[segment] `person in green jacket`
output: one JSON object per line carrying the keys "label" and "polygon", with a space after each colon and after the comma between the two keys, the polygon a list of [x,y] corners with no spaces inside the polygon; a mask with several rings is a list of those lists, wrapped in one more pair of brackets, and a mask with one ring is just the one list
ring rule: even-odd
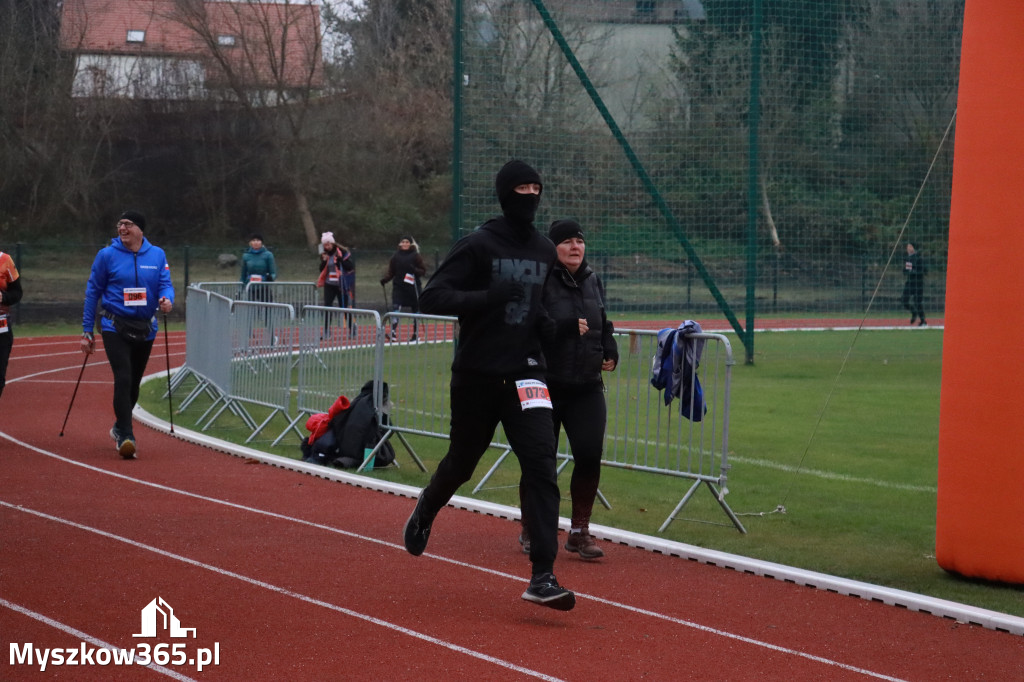
{"label": "person in green jacket", "polygon": [[243,253],[240,279],[243,289],[249,283],[248,294],[249,300],[267,302],[271,300],[270,292],[268,287],[260,286],[259,283],[272,282],[276,280],[276,264],[273,254],[264,247],[262,235],[254,232],[249,238],[249,248]]}

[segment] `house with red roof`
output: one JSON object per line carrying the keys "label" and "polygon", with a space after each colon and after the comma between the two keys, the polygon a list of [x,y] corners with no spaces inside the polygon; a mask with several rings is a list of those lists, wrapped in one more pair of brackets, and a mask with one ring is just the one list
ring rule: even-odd
{"label": "house with red roof", "polygon": [[272,105],[291,101],[300,93],[320,88],[323,82],[322,43],[320,0],[63,0],[60,39],[61,49],[74,56],[73,96],[80,98],[115,98],[157,100],[244,99],[254,104]]}

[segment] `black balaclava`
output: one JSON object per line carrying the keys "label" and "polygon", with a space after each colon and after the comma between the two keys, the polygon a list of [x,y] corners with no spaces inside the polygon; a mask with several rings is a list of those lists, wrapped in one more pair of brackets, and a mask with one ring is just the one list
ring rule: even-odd
{"label": "black balaclava", "polygon": [[502,208],[503,213],[511,222],[519,224],[532,224],[539,206],[540,194],[519,194],[514,191],[517,186],[533,183],[542,184],[539,174],[530,166],[521,160],[512,160],[505,164],[498,172],[495,179],[495,186],[499,202]]}

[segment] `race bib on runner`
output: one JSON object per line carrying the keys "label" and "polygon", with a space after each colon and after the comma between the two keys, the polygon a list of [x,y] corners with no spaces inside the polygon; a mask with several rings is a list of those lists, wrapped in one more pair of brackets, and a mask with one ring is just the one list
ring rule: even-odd
{"label": "race bib on runner", "polygon": [[415,279],[413,273],[406,273],[403,279],[404,283],[411,285],[415,285]]}
{"label": "race bib on runner", "polygon": [[337,284],[339,281],[339,275],[336,273],[332,273],[328,275],[327,280],[328,283]]}
{"label": "race bib on runner", "polygon": [[124,288],[123,293],[123,301],[125,306],[128,307],[145,306],[147,302],[147,291],[145,287],[134,287],[130,288]]}
{"label": "race bib on runner", "polygon": [[0,334],[9,332],[8,320],[8,316],[5,314],[0,316]]}
{"label": "race bib on runner", "polygon": [[523,410],[534,408],[544,408],[551,409],[552,405],[548,389],[545,383],[539,380],[528,379],[526,380],[516,380],[517,391],[521,406]]}
{"label": "race bib on runner", "polygon": [[262,275],[255,274],[251,274],[249,280],[251,282],[261,282],[264,280],[263,279]]}

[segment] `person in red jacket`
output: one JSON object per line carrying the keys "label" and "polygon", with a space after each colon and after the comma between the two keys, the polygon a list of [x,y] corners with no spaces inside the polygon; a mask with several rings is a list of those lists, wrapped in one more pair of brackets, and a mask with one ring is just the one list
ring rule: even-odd
{"label": "person in red jacket", "polygon": [[[340,308],[354,307],[354,260],[349,249],[335,241],[334,232],[324,232],[321,237],[320,272],[316,286],[324,289],[323,307],[330,307],[335,301]],[[350,337],[355,337],[356,327],[350,315],[347,315],[347,326]],[[328,318],[325,313],[324,336],[328,336]]]}
{"label": "person in red jacket", "polygon": [[0,251],[0,396],[2,396],[6,381],[6,373],[13,344],[13,333],[11,328],[10,311],[10,306],[19,302],[23,294],[19,274],[15,264],[9,254]]}

